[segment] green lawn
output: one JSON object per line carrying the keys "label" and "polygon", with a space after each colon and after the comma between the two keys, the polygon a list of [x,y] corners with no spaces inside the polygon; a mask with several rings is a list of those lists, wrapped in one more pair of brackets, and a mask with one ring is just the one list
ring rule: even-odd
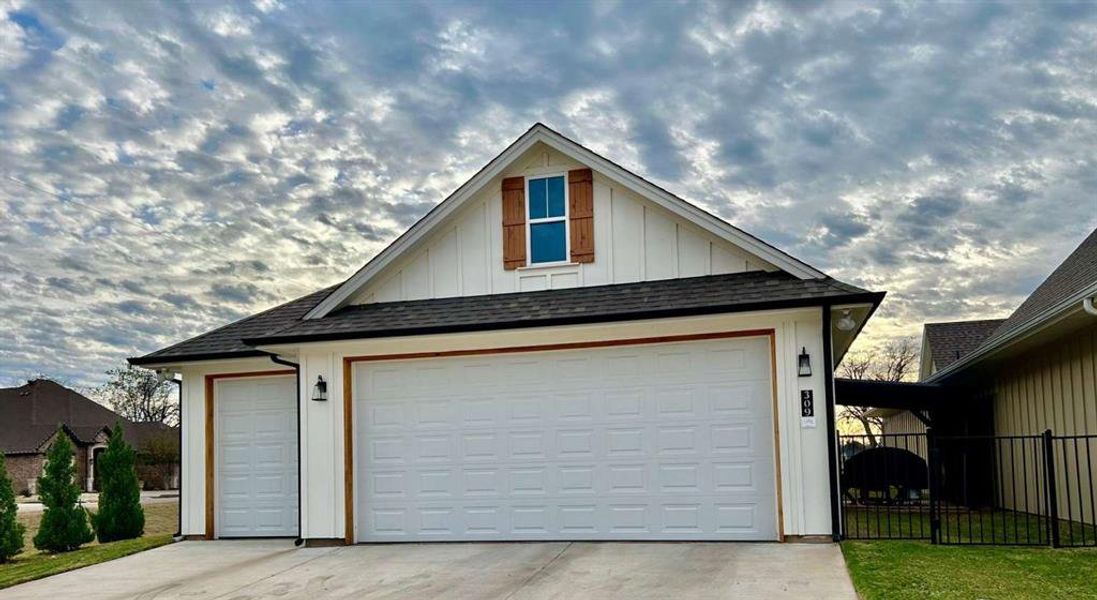
{"label": "green lawn", "polygon": [[895,600],[932,598],[939,599],[1049,599],[1054,598],[1097,599],[1097,549],[1064,549],[988,546],[946,546],[914,541],[847,541],[842,543],[842,550],[857,591],[864,600]]}
{"label": "green lawn", "polygon": [[[1027,513],[1004,511],[979,511],[949,506],[941,515],[941,539],[947,543],[971,543],[1048,545],[1047,519],[1041,516]],[[871,506],[871,507],[845,507],[845,536],[849,539],[929,539],[931,531],[928,507],[901,507]],[[1097,529],[1092,525],[1060,519],[1059,526],[1063,546],[1088,546],[1097,542]]]}
{"label": "green lawn", "polygon": [[146,524],[144,537],[105,544],[93,542],[75,551],[53,555],[41,553],[35,550],[31,541],[41,519],[41,513],[27,513],[19,515],[19,520],[27,526],[25,551],[8,563],[0,565],[0,589],[21,583],[90,565],[111,560],[169,543],[177,525],[177,503],[145,505]]}

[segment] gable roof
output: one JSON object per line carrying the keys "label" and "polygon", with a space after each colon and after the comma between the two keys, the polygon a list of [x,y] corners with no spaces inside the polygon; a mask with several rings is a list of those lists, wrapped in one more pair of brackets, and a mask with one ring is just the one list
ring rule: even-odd
{"label": "gable roof", "polygon": [[753,271],[740,273],[550,290],[474,296],[464,296],[347,306],[321,319],[299,320],[276,332],[243,340],[253,345],[444,333],[619,321],[818,305],[825,301],[878,304],[883,296],[830,278],[804,280],[782,272]]}
{"label": "gable roof", "polygon": [[1095,229],[1028,297],[996,330],[993,334],[995,338],[1008,334],[1021,328],[1027,323],[1037,318],[1044,312],[1065,300],[1092,289],[1097,285],[1097,229]]}
{"label": "gable roof", "polygon": [[498,175],[515,159],[540,142],[618,181],[631,190],[722,239],[726,240],[802,280],[827,277],[824,273],[634,173],[559,133],[541,123],[536,123],[450,195],[435,207],[307,313],[305,319],[321,318],[335,310],[342,307],[388,265],[431,231]]}
{"label": "gable roof", "polygon": [[38,452],[42,444],[52,437],[60,425],[64,425],[74,440],[83,443],[90,443],[101,429],[125,420],[113,411],[74,391],[50,380],[38,379],[18,387],[0,389],[0,451],[7,453]]}
{"label": "gable roof", "polygon": [[940,380],[951,376],[1022,339],[1028,334],[1054,322],[1060,317],[1080,309],[1083,299],[1097,295],[1097,228],[1043,281],[1037,289],[974,350],[945,368],[940,367],[928,380]]}
{"label": "gable roof", "polygon": [[244,343],[243,338],[262,336],[281,329],[301,318],[337,286],[333,286],[312,293],[275,307],[140,357],[128,358],[132,365],[150,365],[183,360],[187,361],[264,356],[268,354]]}
{"label": "gable roof", "polygon": [[991,319],[953,322],[933,323],[925,324],[924,333],[934,365],[938,370],[946,367],[972,352],[1006,320],[1004,319]]}

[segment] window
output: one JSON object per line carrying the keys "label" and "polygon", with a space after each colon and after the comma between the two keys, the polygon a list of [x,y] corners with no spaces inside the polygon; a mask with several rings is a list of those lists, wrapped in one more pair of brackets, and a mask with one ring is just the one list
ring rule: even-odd
{"label": "window", "polygon": [[565,176],[540,177],[528,179],[528,195],[529,264],[563,262],[567,260],[567,210]]}

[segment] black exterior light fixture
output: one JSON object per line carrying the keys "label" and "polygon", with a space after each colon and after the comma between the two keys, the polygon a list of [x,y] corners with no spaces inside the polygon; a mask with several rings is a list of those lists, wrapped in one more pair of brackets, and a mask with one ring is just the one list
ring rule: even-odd
{"label": "black exterior light fixture", "polygon": [[810,377],[812,374],[810,359],[810,355],[806,352],[806,347],[802,347],[802,350],[798,357],[798,375],[801,377]]}
{"label": "black exterior light fixture", "polygon": [[328,401],[327,383],[322,376],[318,376],[317,381],[313,388],[312,399],[314,401]]}

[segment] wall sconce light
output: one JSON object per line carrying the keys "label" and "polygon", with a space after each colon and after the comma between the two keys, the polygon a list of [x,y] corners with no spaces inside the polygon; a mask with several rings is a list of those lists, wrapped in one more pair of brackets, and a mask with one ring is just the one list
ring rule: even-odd
{"label": "wall sconce light", "polygon": [[803,347],[798,359],[798,375],[801,377],[810,377],[812,373],[809,354],[806,351],[806,347]]}
{"label": "wall sconce light", "polygon": [[317,381],[313,388],[312,401],[328,401],[327,384],[322,376],[318,376]]}
{"label": "wall sconce light", "polygon": [[837,328],[842,331],[852,331],[857,325],[856,321],[852,318],[850,309],[844,309],[841,316],[836,323]]}

